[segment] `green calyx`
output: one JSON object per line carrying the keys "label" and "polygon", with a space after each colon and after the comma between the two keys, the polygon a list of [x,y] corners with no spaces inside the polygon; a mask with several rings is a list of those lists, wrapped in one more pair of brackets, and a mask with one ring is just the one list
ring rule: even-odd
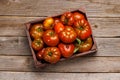
{"label": "green calyx", "polygon": [[65,19],[64,22],[66,25],[68,23],[68,19]]}
{"label": "green calyx", "polygon": [[85,29],[81,26],[78,28],[81,30]]}
{"label": "green calyx", "polygon": [[54,34],[54,32],[50,32],[50,36],[53,36]]}
{"label": "green calyx", "polygon": [[38,45],[41,44],[41,43],[38,39],[36,42]]}
{"label": "green calyx", "polygon": [[42,28],[38,28],[37,30],[38,32],[42,32],[44,30]]}
{"label": "green calyx", "polygon": [[48,55],[51,56],[52,56],[52,52],[48,52]]}
{"label": "green calyx", "polygon": [[79,47],[75,47],[74,51],[72,52],[75,53],[79,50]]}
{"label": "green calyx", "polygon": [[77,43],[80,45],[82,41],[78,38],[76,38]]}
{"label": "green calyx", "polygon": [[76,53],[79,49],[79,45],[83,42],[78,38],[76,38],[77,44],[74,45],[76,46],[73,52],[74,53]]}

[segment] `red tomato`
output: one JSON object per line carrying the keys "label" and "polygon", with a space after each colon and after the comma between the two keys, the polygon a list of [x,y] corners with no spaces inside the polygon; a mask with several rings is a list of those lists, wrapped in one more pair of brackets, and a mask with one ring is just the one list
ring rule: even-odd
{"label": "red tomato", "polygon": [[42,37],[43,33],[43,25],[41,24],[34,24],[30,29],[30,34],[32,38],[38,38]]}
{"label": "red tomato", "polygon": [[61,43],[58,45],[58,49],[59,48],[62,55],[62,56],[67,58],[72,56],[75,48],[76,47],[72,44],[65,44]]}
{"label": "red tomato", "polygon": [[59,42],[58,34],[57,34],[52,30],[46,30],[43,34],[43,41],[49,46],[56,46]]}
{"label": "red tomato", "polygon": [[43,58],[43,56],[45,49],[44,47],[43,49],[39,51],[36,55],[36,56],[38,60],[42,60]]}
{"label": "red tomato", "polygon": [[87,21],[84,19],[80,19],[75,22],[74,23],[75,29],[77,33],[78,38],[82,39],[83,40],[88,38],[92,33],[90,26],[88,22],[89,21]]}
{"label": "red tomato", "polygon": [[56,47],[47,47],[45,50],[45,51],[43,55],[44,60],[50,63],[55,63],[59,61],[61,56],[61,54],[58,48]]}
{"label": "red tomato", "polygon": [[61,20],[63,24],[71,26],[71,24],[72,26],[74,22],[74,18],[72,13],[71,12],[67,12],[65,13],[61,16]]}
{"label": "red tomato", "polygon": [[84,15],[78,12],[74,12],[73,14],[75,22],[76,21],[80,19],[85,19]]}
{"label": "red tomato", "polygon": [[65,29],[59,33],[59,37],[61,40],[62,41],[65,43],[71,43],[76,39],[77,35],[73,28],[70,26],[65,26]]}
{"label": "red tomato", "polygon": [[58,33],[64,30],[65,27],[64,26],[61,22],[59,22],[55,24],[54,29],[56,33]]}
{"label": "red tomato", "polygon": [[40,38],[36,38],[38,39],[34,39],[34,41],[32,43],[32,48],[37,51],[41,50],[43,48],[44,44],[42,39]]}
{"label": "red tomato", "polygon": [[46,18],[43,23],[44,27],[45,30],[52,29],[54,25],[54,19],[51,17],[47,18]]}
{"label": "red tomato", "polygon": [[54,24],[57,24],[55,23],[61,22],[59,18],[54,18]]}

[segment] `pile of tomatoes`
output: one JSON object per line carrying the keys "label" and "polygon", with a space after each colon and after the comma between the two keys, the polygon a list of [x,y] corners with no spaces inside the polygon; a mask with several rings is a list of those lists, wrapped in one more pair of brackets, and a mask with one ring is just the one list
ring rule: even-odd
{"label": "pile of tomatoes", "polygon": [[92,32],[89,24],[85,17],[82,13],[78,12],[67,12],[62,15],[58,17],[52,17],[46,18],[43,22],[34,24],[31,27],[29,31],[30,35],[32,39],[32,43],[31,44],[33,49],[35,50],[37,59],[39,60],[43,60],[50,63],[55,63],[59,61],[61,57],[67,58],[71,57],[73,54],[77,54],[77,52],[84,52],[90,50],[93,44],[93,41],[91,37]]}

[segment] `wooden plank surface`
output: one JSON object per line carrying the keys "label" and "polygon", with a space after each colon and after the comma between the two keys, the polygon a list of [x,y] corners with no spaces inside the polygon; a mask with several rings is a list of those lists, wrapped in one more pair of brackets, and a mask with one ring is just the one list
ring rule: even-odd
{"label": "wooden plank surface", "polygon": [[[17,56],[20,55],[31,55],[31,52],[29,46],[28,41],[26,37],[0,37],[0,55],[12,55],[10,56],[14,55],[12,56],[17,55]],[[119,50],[120,46],[120,38],[95,38],[96,42],[97,42],[98,50],[97,54],[93,55],[96,56],[120,56],[120,48]]]}
{"label": "wooden plank surface", "polygon": [[[120,16],[120,0],[49,0],[51,1],[45,0],[0,0],[0,65],[0,80],[18,80],[16,79],[23,80],[54,80],[75,80],[73,79],[80,80],[120,80],[120,48]],[[67,60],[53,65],[49,65],[46,67],[42,69],[37,69],[35,68],[33,59],[30,50],[26,36],[24,23],[35,19],[42,18],[56,14],[62,13],[69,10],[76,9],[80,8],[81,6],[85,8],[86,9],[88,18],[91,24],[94,36],[97,43],[98,48],[98,52],[96,54],[92,55],[88,55],[83,57],[79,57],[71,60]]]}
{"label": "wooden plank surface", "polygon": [[85,0],[87,1],[81,0],[74,0],[76,1],[70,0],[54,0],[56,1],[52,0],[51,1],[45,0],[38,0],[40,1],[36,0],[1,0],[0,3],[0,15],[4,15],[21,16],[48,16],[56,14],[60,12],[64,12],[69,10],[72,9],[80,8],[81,6],[85,6],[86,9],[88,13],[88,16],[95,17],[120,17],[120,7],[119,2],[120,0],[111,0],[107,1],[103,0]]}
{"label": "wooden plank surface", "polygon": [[[120,18],[88,18],[91,24],[91,26],[93,30],[93,34],[98,37],[115,37],[120,36],[120,25],[119,27],[120,23]],[[26,36],[24,23],[28,22],[29,21],[41,18],[44,18],[42,17],[0,17],[0,36]],[[118,28],[115,28],[116,27]]]}
{"label": "wooden plank surface", "polygon": [[79,57],[74,59],[68,60],[61,62],[58,63],[53,65],[50,65],[42,69],[36,69],[33,62],[33,58],[30,56],[0,56],[0,65],[1,63],[0,70],[3,71],[19,71],[17,72],[22,71],[31,71],[35,72],[33,71],[48,72],[120,72],[120,57]]}
{"label": "wooden plank surface", "polygon": [[22,80],[49,80],[47,79],[52,80],[60,80],[58,79],[65,80],[75,80],[73,79],[78,80],[119,80],[120,78],[120,73],[78,73],[80,74],[76,73],[48,73],[34,72],[0,72],[1,74],[0,75],[0,79],[3,80],[9,80],[7,79],[12,80],[19,80],[17,79]]}

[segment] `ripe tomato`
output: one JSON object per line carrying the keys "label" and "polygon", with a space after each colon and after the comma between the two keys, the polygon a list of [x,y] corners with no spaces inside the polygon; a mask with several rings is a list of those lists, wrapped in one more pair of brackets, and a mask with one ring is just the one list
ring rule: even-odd
{"label": "ripe tomato", "polygon": [[82,41],[80,45],[79,44],[79,48],[78,52],[84,52],[90,50],[92,46],[93,42],[91,37],[88,37],[86,40]]}
{"label": "ripe tomato", "polygon": [[58,33],[64,30],[65,27],[64,26],[61,22],[57,22],[54,27],[55,32]]}
{"label": "ripe tomato", "polygon": [[61,43],[58,45],[58,49],[59,48],[62,55],[62,56],[67,58],[72,56],[75,48],[76,47],[72,44],[65,44]]}
{"label": "ripe tomato", "polygon": [[72,13],[71,12],[67,12],[65,13],[61,16],[61,20],[63,24],[71,26],[71,24],[72,26],[74,22],[74,18]]}
{"label": "ripe tomato", "polygon": [[32,48],[36,51],[38,51],[42,49],[44,44],[42,39],[40,38],[36,38],[38,39],[34,39],[34,41],[32,43]]}
{"label": "ripe tomato", "polygon": [[49,46],[56,46],[59,42],[58,34],[57,34],[52,30],[46,30],[43,34],[43,41]]}
{"label": "ripe tomato", "polygon": [[36,56],[38,60],[42,60],[43,58],[43,56],[45,49],[44,47],[43,49],[39,51],[36,55]]}
{"label": "ripe tomato", "polygon": [[71,43],[76,39],[77,35],[73,28],[70,26],[65,26],[65,29],[59,33],[59,38],[65,43]]}
{"label": "ripe tomato", "polygon": [[54,18],[54,25],[59,22],[61,22],[59,18]]}
{"label": "ripe tomato", "polygon": [[41,24],[34,24],[30,29],[30,34],[32,38],[38,38],[42,37],[43,33],[43,25]]}
{"label": "ripe tomato", "polygon": [[50,63],[55,63],[59,61],[61,56],[61,54],[58,48],[56,47],[47,47],[45,50],[45,51],[43,55],[44,60]]}
{"label": "ripe tomato", "polygon": [[44,27],[45,30],[52,29],[54,25],[54,19],[52,17],[48,17],[50,18],[45,19],[43,23]]}
{"label": "ripe tomato", "polygon": [[76,21],[80,19],[85,19],[84,15],[80,13],[76,12],[73,13],[74,19]]}
{"label": "ripe tomato", "polygon": [[74,23],[75,29],[77,33],[78,38],[82,39],[83,40],[89,37],[92,33],[89,23],[84,19],[80,19],[75,22]]}

